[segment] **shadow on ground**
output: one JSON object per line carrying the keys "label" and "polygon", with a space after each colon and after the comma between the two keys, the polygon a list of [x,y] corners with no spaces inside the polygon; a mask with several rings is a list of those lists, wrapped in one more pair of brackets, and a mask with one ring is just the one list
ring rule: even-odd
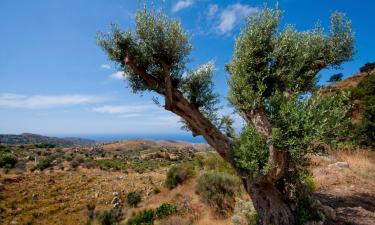
{"label": "shadow on ground", "polygon": [[335,210],[336,214],[336,221],[327,221],[327,225],[375,225],[375,195],[366,193],[357,193],[353,195],[347,196],[339,196],[326,193],[317,193],[316,195],[318,200],[322,203],[331,207]]}

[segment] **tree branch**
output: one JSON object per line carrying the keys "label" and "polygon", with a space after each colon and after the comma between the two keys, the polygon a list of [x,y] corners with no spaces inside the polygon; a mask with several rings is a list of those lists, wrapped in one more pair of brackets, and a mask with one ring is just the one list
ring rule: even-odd
{"label": "tree branch", "polygon": [[[184,96],[180,90],[174,89],[170,81],[170,76],[168,76],[166,84],[165,82],[166,87],[168,82],[168,88],[164,91],[159,88],[154,89],[156,92],[166,97],[166,103],[171,99],[173,100],[173,107],[165,109],[176,114],[185,120],[190,126],[194,136],[202,135],[209,145],[215,149],[222,157],[232,161],[231,157],[231,153],[233,146],[232,141],[225,135],[204,116],[194,104],[189,102]],[[145,81],[146,85],[151,87],[155,87],[162,86],[163,82],[156,79],[145,71],[145,70],[139,67],[132,61],[130,57],[126,57],[124,61],[131,69]]]}
{"label": "tree branch", "polygon": [[144,69],[138,67],[134,62],[129,56],[126,56],[124,60],[125,64],[129,66],[134,72],[140,76],[149,87],[155,87],[155,89],[154,89],[157,93],[162,94],[162,91],[158,87],[158,83],[157,79],[156,79],[145,71]]}
{"label": "tree branch", "polygon": [[170,74],[169,65],[168,65],[163,61],[161,61],[162,69],[163,67],[164,79],[165,98],[165,109],[168,110],[172,110],[173,108],[173,94],[172,96],[173,89]]}

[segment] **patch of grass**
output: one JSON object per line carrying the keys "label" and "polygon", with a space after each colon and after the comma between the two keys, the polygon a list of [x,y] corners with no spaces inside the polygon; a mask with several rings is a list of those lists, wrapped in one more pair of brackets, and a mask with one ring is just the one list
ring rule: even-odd
{"label": "patch of grass", "polygon": [[115,159],[112,160],[108,159],[99,159],[101,160],[96,160],[96,163],[99,168],[103,170],[109,170],[122,171],[126,171],[127,167],[125,162],[121,160]]}

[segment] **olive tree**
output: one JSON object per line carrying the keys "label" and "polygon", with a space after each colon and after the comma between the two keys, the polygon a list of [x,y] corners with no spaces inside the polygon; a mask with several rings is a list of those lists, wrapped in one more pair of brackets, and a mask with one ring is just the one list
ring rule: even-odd
{"label": "olive tree", "polygon": [[187,32],[183,30],[179,21],[170,19],[164,13],[145,9],[139,10],[136,16],[135,30],[123,31],[115,26],[110,33],[99,33],[98,42],[108,55],[110,60],[117,62],[126,75],[129,85],[135,93],[149,91],[164,98],[164,108],[181,117],[185,128],[191,130],[193,136],[201,136],[226,160],[231,164],[241,178],[245,189],[249,194],[259,215],[262,224],[286,225],[299,224],[319,216],[312,196],[302,179],[306,172],[304,168],[304,156],[309,153],[319,153],[322,149],[322,144],[336,138],[345,115],[344,96],[321,96],[316,93],[316,82],[319,71],[328,67],[338,67],[353,56],[353,36],[350,23],[342,13],[334,13],[331,18],[331,27],[328,33],[318,26],[310,31],[300,32],[290,25],[281,30],[279,25],[282,14],[281,10],[265,8],[258,13],[247,18],[246,23],[236,41],[235,49],[232,60],[225,66],[230,76],[228,84],[230,89],[228,99],[237,112],[245,119],[246,125],[237,137],[232,127],[233,120],[227,116],[221,116],[218,112],[218,97],[213,88],[212,76],[214,71],[213,63],[207,63],[192,71],[187,68],[188,58],[192,48]]}

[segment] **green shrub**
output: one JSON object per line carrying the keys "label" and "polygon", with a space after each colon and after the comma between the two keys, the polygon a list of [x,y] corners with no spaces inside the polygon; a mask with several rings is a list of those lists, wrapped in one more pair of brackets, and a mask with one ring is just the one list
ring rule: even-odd
{"label": "green shrub", "polygon": [[128,192],[127,198],[127,202],[130,206],[134,207],[138,207],[137,206],[141,201],[141,197],[140,193],[136,192],[130,192],[129,194]]}
{"label": "green shrub", "polygon": [[53,162],[55,158],[50,156],[40,161],[33,169],[34,170],[40,170],[42,171],[52,166],[52,162]]}
{"label": "green shrub", "polygon": [[184,163],[186,164],[182,164],[174,166],[173,166],[169,169],[167,173],[167,177],[165,183],[166,186],[171,189],[182,183],[186,180],[191,177],[195,174],[195,169],[193,165],[192,164]]}
{"label": "green shrub", "polygon": [[0,167],[2,167],[10,169],[12,168],[16,165],[17,161],[18,161],[16,156],[10,153],[3,153],[1,154],[0,155]]}
{"label": "green shrub", "polygon": [[82,156],[78,156],[76,157],[72,160],[70,162],[70,166],[73,168],[77,168],[80,164],[84,162],[84,158]]}
{"label": "green shrub", "polygon": [[156,210],[156,214],[157,218],[161,219],[169,216],[177,212],[177,209],[175,205],[168,203],[163,203],[163,204],[159,206]]}
{"label": "green shrub", "polygon": [[360,72],[365,73],[363,72],[368,73],[369,73],[373,70],[375,69],[375,62],[367,62],[365,65],[360,68]]}
{"label": "green shrub", "polygon": [[358,124],[355,125],[355,138],[358,143],[362,145],[375,146],[375,72],[363,79],[353,91],[353,100],[360,100],[362,105],[362,109],[361,111],[362,117]]}
{"label": "green shrub", "polygon": [[201,175],[197,180],[196,191],[199,195],[204,203],[205,203],[212,207],[218,216],[225,218],[230,215],[233,211],[235,204],[235,199],[236,195],[240,192],[240,182],[238,178],[232,175],[226,173],[216,172],[206,172]]}
{"label": "green shrub", "polygon": [[153,225],[153,222],[155,218],[155,214],[154,210],[150,209],[149,210],[145,210],[137,214],[131,218],[127,221],[127,225]]}
{"label": "green shrub", "polygon": [[113,209],[106,211],[103,212],[99,214],[99,218],[98,218],[101,225],[117,225],[120,220],[121,220],[122,214],[122,210],[117,208],[113,208]]}

